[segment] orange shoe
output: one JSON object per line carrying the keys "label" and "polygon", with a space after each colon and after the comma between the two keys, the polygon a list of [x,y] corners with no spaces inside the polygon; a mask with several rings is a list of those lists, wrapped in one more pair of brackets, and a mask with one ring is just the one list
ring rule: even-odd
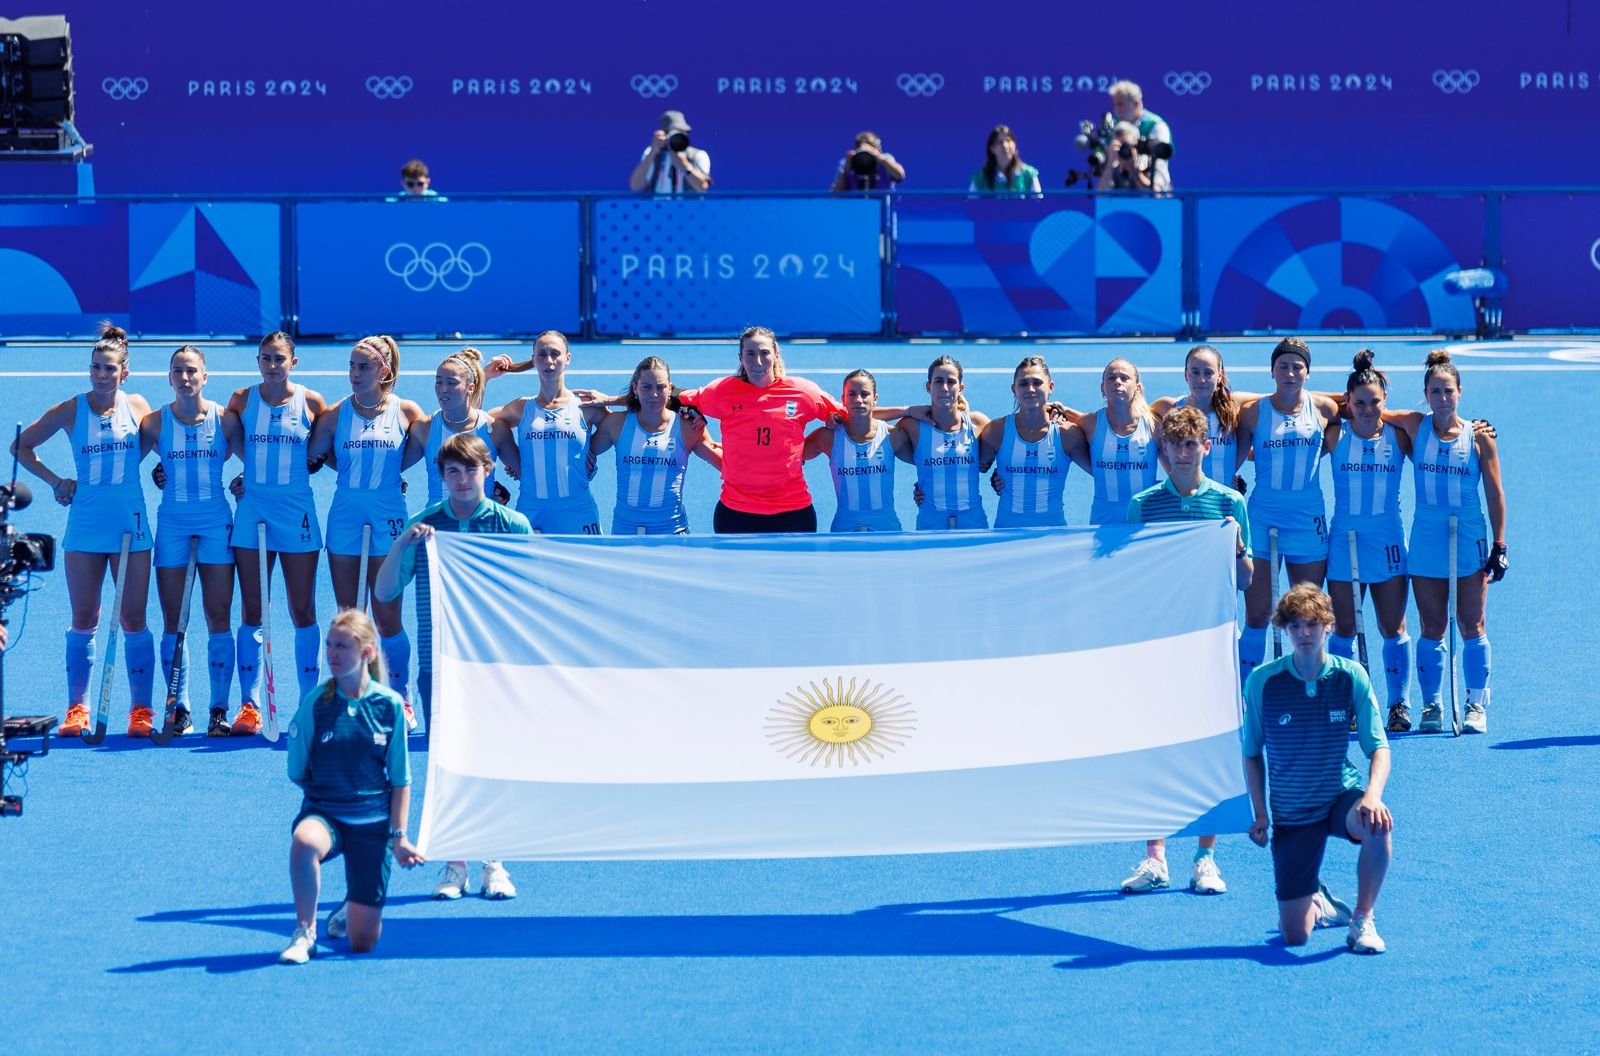
{"label": "orange shoe", "polygon": [[152,707],[134,707],[129,714],[129,724],[127,733],[129,737],[147,737],[151,736],[154,717]]}
{"label": "orange shoe", "polygon": [[90,725],[90,714],[85,704],[71,704],[67,711],[65,720],[57,729],[58,736],[71,737],[80,737]]}
{"label": "orange shoe", "polygon": [[231,726],[231,735],[236,737],[257,735],[261,732],[262,726],[261,715],[257,707],[253,704],[246,702],[241,707]]}

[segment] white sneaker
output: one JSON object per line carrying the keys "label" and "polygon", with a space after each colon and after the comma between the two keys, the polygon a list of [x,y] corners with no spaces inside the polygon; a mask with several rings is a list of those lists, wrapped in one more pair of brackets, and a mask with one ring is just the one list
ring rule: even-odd
{"label": "white sneaker", "polygon": [[1318,911],[1318,918],[1314,926],[1318,928],[1327,928],[1342,927],[1350,924],[1352,919],[1350,905],[1334,897],[1325,885],[1319,885],[1319,890],[1313,897],[1313,903]]}
{"label": "white sneaker", "polygon": [[1227,886],[1223,879],[1212,855],[1205,855],[1194,861],[1189,889],[1194,893],[1206,895],[1221,894],[1227,892]]}
{"label": "white sneaker", "polygon": [[1419,733],[1437,733],[1442,732],[1442,707],[1440,701],[1429,701],[1424,704],[1418,729]]}
{"label": "white sneaker", "polygon": [[324,931],[327,936],[332,939],[345,939],[348,934],[348,900],[340,904],[327,920]]}
{"label": "white sneaker", "polygon": [[481,885],[481,893],[484,898],[494,900],[505,900],[514,899],[517,895],[517,890],[504,866],[498,861],[491,860],[482,862]]}
{"label": "white sneaker", "polygon": [[1346,939],[1347,947],[1354,952],[1362,954],[1380,954],[1386,952],[1386,945],[1377,932],[1371,913],[1351,919]]}
{"label": "white sneaker", "polygon": [[1130,876],[1121,883],[1121,891],[1125,893],[1143,893],[1158,889],[1166,889],[1169,885],[1168,867],[1165,860],[1147,857],[1138,865]]}
{"label": "white sneaker", "polygon": [[468,891],[469,881],[467,870],[464,864],[453,863],[447,863],[433,894],[434,899],[449,900],[459,899]]}
{"label": "white sneaker", "polygon": [[279,956],[279,963],[288,964],[304,964],[315,954],[315,939],[312,929],[304,926],[297,926],[290,943]]}
{"label": "white sneaker", "polygon": [[1463,722],[1463,733],[1486,734],[1486,706],[1489,700],[1490,689],[1477,690],[1468,690]]}

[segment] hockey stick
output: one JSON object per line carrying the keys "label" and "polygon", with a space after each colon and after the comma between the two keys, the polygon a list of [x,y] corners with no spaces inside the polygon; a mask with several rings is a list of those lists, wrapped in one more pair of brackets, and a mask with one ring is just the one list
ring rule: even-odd
{"label": "hockey stick", "polygon": [[364,613],[369,610],[368,569],[371,548],[372,528],[371,523],[363,525],[361,549],[359,564],[358,595],[358,601],[357,608]]}
{"label": "hockey stick", "polygon": [[183,586],[183,594],[180,607],[168,681],[166,705],[162,725],[151,732],[151,741],[160,747],[169,744],[175,735],[175,715],[186,670],[185,657],[186,632],[190,617],[190,608],[199,550],[199,537],[190,536],[189,551]]}
{"label": "hockey stick", "polygon": [[85,743],[96,745],[102,743],[107,733],[113,677],[120,628],[122,603],[132,536],[131,532],[123,532],[118,562],[113,574],[115,585],[112,616],[107,636],[107,646],[103,661],[102,674],[93,730],[85,730],[82,737]]}
{"label": "hockey stick", "polygon": [[[1275,615],[1278,602],[1278,529],[1272,526],[1268,530],[1269,552],[1269,584],[1271,613]],[[1272,620],[1273,630],[1272,634],[1274,659],[1283,656],[1282,629]]]}
{"label": "hockey stick", "polygon": [[275,679],[272,649],[270,590],[270,571],[267,553],[267,528],[264,521],[258,523],[258,561],[263,649],[261,660],[263,671],[265,714],[262,734],[270,743],[279,740],[279,723],[276,704]]}
{"label": "hockey stick", "polygon": [[[1363,603],[1363,587],[1359,572],[1358,543],[1356,531],[1352,530],[1347,534],[1351,572],[1351,587],[1354,610],[1356,650],[1359,662],[1371,681],[1372,675],[1369,663]],[[1352,709],[1351,720],[1351,729],[1356,730],[1356,716]]]}
{"label": "hockey stick", "polygon": [[1450,516],[1448,524],[1448,590],[1447,657],[1451,718],[1453,735],[1459,737],[1463,727],[1463,716],[1457,689],[1456,658],[1457,603],[1458,583],[1457,571],[1458,543],[1458,517]]}

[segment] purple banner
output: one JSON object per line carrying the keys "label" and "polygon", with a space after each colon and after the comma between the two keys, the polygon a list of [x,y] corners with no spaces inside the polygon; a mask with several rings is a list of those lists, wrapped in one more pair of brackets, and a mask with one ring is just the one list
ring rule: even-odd
{"label": "purple banner", "polygon": [[1461,332],[1474,330],[1475,318],[1471,300],[1446,293],[1443,280],[1450,272],[1482,264],[1486,204],[1481,196],[1443,198],[1373,197],[1226,196],[1198,201],[1200,325],[1204,332],[1414,330]]}
{"label": "purple banner", "polygon": [[[58,0],[72,24],[79,126],[91,143],[101,192],[383,193],[398,189],[400,165],[413,155],[428,160],[441,193],[531,190],[622,191],[664,108],[683,110],[713,161],[714,194],[722,190],[826,190],[856,131],[872,128],[908,170],[907,189],[964,189],[995,123],[1007,123],[1049,188],[1084,161],[1071,147],[1079,119],[1099,120],[1111,82],[1130,77],[1173,130],[1177,189],[1526,184],[1553,179],[1549,167],[1517,163],[1506,136],[1555,120],[1562,130],[1561,173],[1600,172],[1600,137],[1580,133],[1600,124],[1600,17],[1593,4],[1531,0],[1509,9],[1353,0],[1244,0],[1222,17],[1190,0],[1148,0],[1138,5],[1135,30],[1125,6],[1024,3],[997,13],[969,3],[887,0],[829,10],[791,2],[615,0],[533,5],[507,0],[414,9],[368,2],[216,5],[208,0]],[[999,32],[1004,44],[979,48],[974,37]]]}
{"label": "purple banner", "polygon": [[1181,327],[1182,203],[1171,199],[1102,196],[1047,199],[906,199],[895,204],[896,238],[895,300],[901,334],[1097,334],[1176,333]]}
{"label": "purple banner", "polygon": [[1512,329],[1600,327],[1600,195],[1549,195],[1508,195],[1502,203],[1502,249],[1509,290],[1502,302],[1504,326]]}

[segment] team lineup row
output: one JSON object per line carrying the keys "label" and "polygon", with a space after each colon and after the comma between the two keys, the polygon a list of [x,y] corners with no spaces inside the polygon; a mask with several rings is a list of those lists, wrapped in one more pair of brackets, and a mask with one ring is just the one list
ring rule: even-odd
{"label": "team lineup row", "polygon": [[[1355,619],[1352,562],[1373,599],[1382,636],[1391,729],[1409,729],[1410,642],[1404,622],[1409,581],[1424,625],[1416,656],[1424,729],[1437,729],[1448,584],[1446,522],[1458,526],[1457,577],[1470,728],[1483,729],[1490,660],[1483,616],[1487,584],[1506,570],[1505,503],[1493,437],[1457,417],[1461,377],[1445,352],[1430,355],[1423,382],[1429,413],[1388,410],[1386,378],[1362,352],[1342,394],[1309,392],[1310,349],[1289,338],[1271,352],[1272,393],[1233,393],[1219,351],[1199,345],[1185,357],[1186,394],[1147,403],[1136,366],[1116,358],[1102,372],[1103,407],[1083,413],[1053,403],[1049,365],[1030,355],[1013,372],[1013,413],[992,420],[966,405],[961,364],[945,355],[929,365],[926,406],[881,408],[870,372],[849,373],[838,399],[786,372],[778,339],[762,327],[740,335],[738,372],[694,390],[675,389],[666,362],[648,356],[619,396],[568,389],[569,343],[556,331],[540,335],[527,362],[462,349],[437,366],[433,415],[391,393],[399,374],[400,349],[389,337],[366,337],[350,350],[350,394],[335,404],[290,379],[298,359],[287,334],[268,335],[257,352],[262,382],[235,391],[224,407],[205,398],[205,355],[187,345],[170,357],[171,403],[157,410],[121,387],[129,372],[126,336],[110,327],[91,353],[90,390],[50,408],[18,439],[18,457],[70,509],[64,547],[73,625],[67,635],[68,734],[82,731],[103,579],[127,544],[127,575],[119,577],[133,713],[130,734],[149,732],[155,644],[144,619],[152,555],[163,616],[162,666],[169,671],[192,545],[207,625],[213,735],[260,731],[262,552],[283,570],[301,692],[317,683],[321,665],[315,594],[318,554],[325,547],[337,605],[353,608],[380,573],[375,546],[392,547],[409,523],[401,471],[420,460],[427,466],[429,508],[445,496],[436,453],[449,434],[476,434],[520,489],[514,506],[537,532],[595,534],[601,527],[589,481],[597,457],[612,450],[618,467],[614,533],[686,532],[682,490],[689,457],[695,453],[722,473],[714,522],[717,532],[817,530],[802,461],[827,457],[838,499],[833,531],[895,531],[895,461],[915,466],[918,530],[987,528],[980,475],[993,469],[997,528],[1061,525],[1067,471],[1075,463],[1093,478],[1092,523],[1124,523],[1169,458],[1158,439],[1163,421],[1183,406],[1205,414],[1202,475],[1227,488],[1247,458],[1255,463],[1239,577],[1247,608],[1240,644],[1242,677],[1263,660],[1272,597],[1267,570],[1276,555],[1294,582],[1328,583],[1335,607],[1334,653],[1351,655]],[[411,650],[398,598],[371,601],[392,685],[410,701]],[[482,405],[488,379],[535,370],[539,392],[487,410]],[[146,517],[138,467],[153,450],[164,480],[155,531]],[[71,439],[74,475],[56,474],[35,451],[57,431]],[[327,463],[338,478],[325,526],[311,498],[310,475]],[[1400,521],[1401,469],[1412,462],[1416,511],[1408,541]],[[222,472],[229,456],[243,461],[231,511]],[[1335,509],[1330,523],[1319,477],[1324,461],[1331,466]],[[231,725],[225,717],[236,673],[242,706]],[[230,626],[235,582],[241,597],[241,627]],[[706,418],[719,419],[720,441],[708,434]]]}

